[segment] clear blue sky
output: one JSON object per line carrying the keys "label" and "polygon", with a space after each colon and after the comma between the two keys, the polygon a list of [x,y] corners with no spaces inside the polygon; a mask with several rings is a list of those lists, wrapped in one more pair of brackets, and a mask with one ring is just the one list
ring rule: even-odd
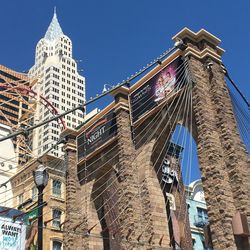
{"label": "clear blue sky", "polygon": [[19,71],[27,70],[33,65],[35,48],[36,44],[44,35],[53,15],[53,7],[57,6],[57,13],[63,32],[70,37],[73,43],[73,58],[83,60],[78,69],[83,69],[83,74],[86,78],[86,84],[87,98],[101,92],[104,83],[114,84],[124,79],[145,65],[173,45],[171,37],[183,28],[187,27],[195,31],[204,28],[222,40],[221,46],[226,50],[223,60],[233,78],[248,98],[250,100],[250,65],[249,61],[250,51],[250,30],[249,26],[250,20],[250,0],[241,1],[211,0],[207,1],[193,0],[187,1],[183,0],[173,1],[159,0],[155,1],[149,0],[105,0],[76,0],[72,1],[64,0],[45,0],[41,1],[27,0],[1,1],[1,14],[0,63]]}

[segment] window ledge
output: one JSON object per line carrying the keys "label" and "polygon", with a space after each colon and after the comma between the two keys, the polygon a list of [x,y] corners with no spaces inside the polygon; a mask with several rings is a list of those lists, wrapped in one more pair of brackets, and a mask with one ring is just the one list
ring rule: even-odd
{"label": "window ledge", "polygon": [[59,228],[54,226],[51,226],[50,229],[51,230],[61,232],[63,231]]}
{"label": "window ledge", "polygon": [[51,198],[58,201],[65,202],[65,199],[62,197],[57,196],[53,195],[52,194]]}

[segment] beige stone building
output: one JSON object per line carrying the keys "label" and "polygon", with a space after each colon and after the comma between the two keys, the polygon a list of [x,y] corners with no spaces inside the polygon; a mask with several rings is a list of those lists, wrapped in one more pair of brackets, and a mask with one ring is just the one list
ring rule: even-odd
{"label": "beige stone building", "polygon": [[50,155],[45,155],[39,162],[35,160],[19,169],[16,175],[11,179],[11,183],[13,191],[13,201],[14,207],[25,212],[30,212],[25,215],[27,221],[30,225],[27,230],[26,245],[26,249],[37,249],[32,246],[36,245],[37,237],[37,225],[36,221],[37,217],[36,209],[37,203],[37,197],[38,191],[35,185],[33,177],[33,171],[41,164],[47,167],[49,175],[49,181],[43,192],[44,194],[43,199],[46,204],[43,209],[43,219],[44,223],[43,238],[43,246],[44,250],[54,249],[58,250],[62,249],[63,234],[62,236],[65,208],[65,167],[64,160]]}

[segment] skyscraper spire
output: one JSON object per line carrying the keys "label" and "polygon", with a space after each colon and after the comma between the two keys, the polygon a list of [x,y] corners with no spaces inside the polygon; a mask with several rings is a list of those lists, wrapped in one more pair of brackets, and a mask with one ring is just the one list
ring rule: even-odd
{"label": "skyscraper spire", "polygon": [[52,41],[58,38],[63,35],[63,33],[57,18],[56,9],[56,7],[54,7],[54,12],[52,20],[47,30],[44,38],[50,41]]}
{"label": "skyscraper spire", "polygon": [[[58,22],[57,18],[56,7],[53,10],[53,18],[44,37],[39,41],[36,47],[35,58],[35,63],[28,73],[33,78],[39,77],[39,84],[35,84],[33,88],[42,95],[46,97],[47,101],[51,103],[61,113],[75,106],[85,102],[85,78],[79,75],[77,69],[77,63],[72,56],[73,47],[72,42],[68,36],[64,35]],[[53,141],[59,139],[60,129],[61,126],[51,123],[39,130],[34,130],[32,141],[32,146],[34,155],[39,156],[46,152],[49,146],[53,144]],[[83,115],[81,111],[76,111],[69,116],[65,117],[65,123],[67,127],[74,128],[83,122]],[[37,106],[35,119],[47,120],[51,115],[47,107]],[[61,157],[64,153],[62,150],[62,146],[59,146],[49,153],[57,157]],[[71,67],[64,68],[66,62]]]}

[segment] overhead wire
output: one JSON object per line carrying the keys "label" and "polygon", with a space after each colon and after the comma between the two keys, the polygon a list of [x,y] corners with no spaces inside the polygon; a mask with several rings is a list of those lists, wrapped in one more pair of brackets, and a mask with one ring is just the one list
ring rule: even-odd
{"label": "overhead wire", "polygon": [[[101,219],[105,218],[104,217],[104,215],[100,220],[101,222]],[[123,212],[125,210],[124,208]],[[133,196],[133,198],[134,198],[134,197]],[[130,199],[130,201],[131,201],[131,200]],[[110,227],[110,224],[109,225]]]}
{"label": "overhead wire", "polygon": [[[151,171],[155,171],[156,172],[156,176],[158,176],[159,172],[159,171],[161,168],[165,157],[164,157],[157,170],[154,169],[159,159],[162,154],[164,149],[165,149],[165,151],[168,152],[171,144],[170,145],[170,140],[171,132],[170,132],[166,139],[161,151],[158,156],[156,160],[155,159],[155,164],[152,166]],[[147,221],[148,221],[146,225],[141,231],[140,237],[143,234],[149,225],[151,219],[154,211],[155,210],[157,205],[155,203],[155,206],[153,206],[152,211],[150,217]],[[181,103],[177,112],[176,119],[173,123],[171,129],[170,127],[170,131],[172,131],[175,125],[180,118],[179,116],[182,109],[182,107],[183,103]],[[165,183],[161,189],[161,186],[163,179],[162,179],[158,181],[162,192],[164,193]],[[164,127],[158,137],[159,139],[165,130],[165,128]],[[182,101],[188,99],[184,96],[182,96]],[[175,109],[171,114],[176,113]],[[172,186],[171,184],[170,192],[171,192],[173,184]],[[168,144],[167,150],[165,148],[167,144]],[[174,168],[174,172],[178,170]],[[169,121],[171,121],[171,118],[169,118]],[[178,162],[175,166],[177,167]],[[169,223],[169,219],[168,217],[168,221]],[[175,105],[178,106],[179,104]],[[174,182],[173,180],[172,185]],[[168,124],[169,123],[165,124],[168,125]],[[167,110],[166,113],[168,112]]]}
{"label": "overhead wire", "polygon": [[[100,168],[104,165],[116,157],[116,155],[114,156],[108,160],[108,162],[103,163],[101,166],[100,165],[98,169],[96,169],[94,171],[100,170],[99,169]],[[151,124],[154,120],[155,117],[157,117],[156,121],[154,122],[157,123],[157,119],[161,116],[160,112],[158,112],[158,115],[154,117],[148,125],[152,125]],[[99,158],[97,158],[93,163],[95,163],[99,161]],[[100,157],[104,157],[106,154],[105,152],[105,154],[100,156]],[[78,174],[81,173],[82,170],[80,170],[79,169]],[[107,152],[109,152],[114,148],[112,148]],[[92,162],[88,167],[89,168],[92,164]],[[133,138],[136,139],[136,137]],[[81,183],[81,178],[80,181]],[[116,147],[115,145],[114,147]]]}
{"label": "overhead wire", "polygon": [[239,100],[235,94],[229,88],[229,93],[232,101],[232,105],[234,112],[237,124],[241,137],[241,138],[246,145],[249,152],[250,152],[250,117],[249,112],[246,112],[246,111],[242,106]]}
{"label": "overhead wire", "polygon": [[[49,150],[51,150],[50,148]],[[46,151],[46,153],[47,153],[47,152]]]}
{"label": "overhead wire", "polygon": [[177,42],[176,42],[173,48],[170,49],[157,58],[145,67],[129,77],[128,78],[128,79],[123,81],[119,83],[113,88],[109,91],[103,93],[88,101],[87,101],[80,105],[60,114],[55,116],[55,117],[49,119],[45,119],[45,120],[35,125],[16,132],[2,138],[0,138],[0,142],[11,138],[23,133],[28,132],[34,129],[44,125],[47,123],[51,122],[60,118],[77,110],[85,110],[85,106],[99,99],[104,96],[121,87],[128,84],[130,82],[142,74],[161,60],[170,54],[175,50],[183,46],[183,42],[181,40]]}
{"label": "overhead wire", "polygon": [[[180,75],[179,76],[180,78],[183,72],[183,69],[186,67],[187,63],[185,62],[181,64],[181,66],[180,64],[176,70],[176,74]],[[132,111],[134,112],[142,106],[146,109],[148,108],[150,103],[146,105],[145,104],[153,99],[154,98],[153,96],[149,98],[144,102],[143,102],[134,110]],[[105,122],[104,124],[106,124],[108,122],[112,121],[116,119],[116,117],[115,117],[110,120]],[[88,142],[84,142],[86,143],[78,144],[78,147],[85,145]],[[81,136],[77,137],[80,138],[81,138]],[[113,126],[115,126],[114,124]]]}
{"label": "overhead wire", "polygon": [[[149,68],[159,61],[160,60],[162,59],[170,53],[177,48],[179,47],[177,46],[174,47],[161,55],[161,56],[156,59],[145,67],[139,72],[133,75],[130,75],[132,76],[128,79],[130,80],[134,79],[138,76],[142,74],[144,72]],[[122,86],[123,85],[127,82],[127,80],[124,82],[122,82]],[[37,126],[36,124],[33,128],[33,129],[37,127]],[[118,87],[114,87],[117,88],[121,86],[116,86]],[[4,141],[2,140],[1,139],[0,137],[0,140],[1,141]],[[112,91],[115,89],[110,90]],[[6,137],[5,139],[7,139]]]}

